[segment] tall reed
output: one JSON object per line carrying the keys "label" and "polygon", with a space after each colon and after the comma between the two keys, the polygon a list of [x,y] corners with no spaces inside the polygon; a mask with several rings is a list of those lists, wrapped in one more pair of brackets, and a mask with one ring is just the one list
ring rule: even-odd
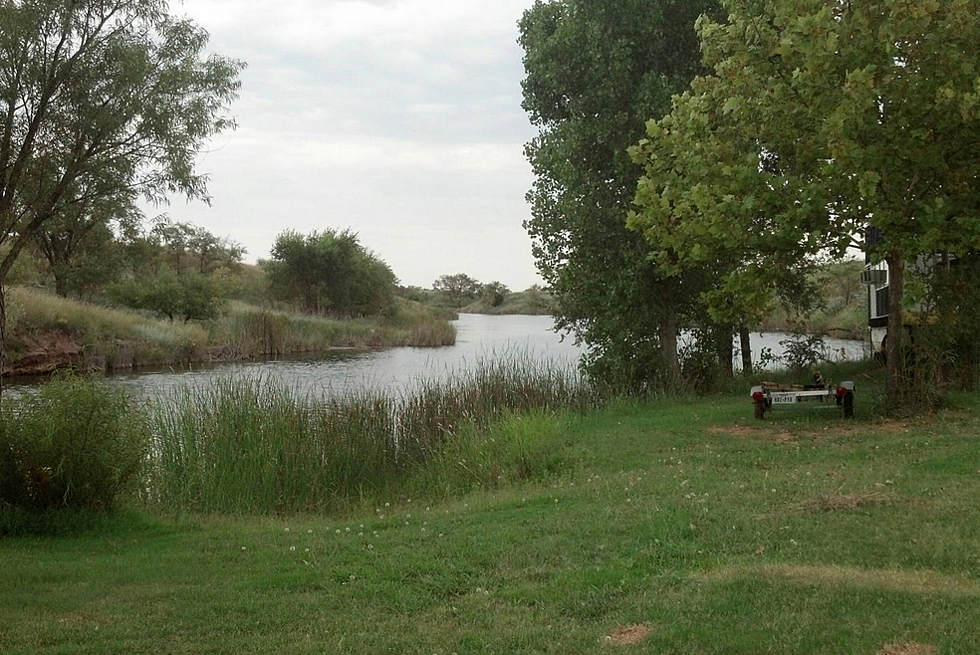
{"label": "tall reed", "polygon": [[272,379],[228,378],[208,387],[185,388],[160,402],[153,413],[155,434],[150,473],[144,486],[152,503],[174,510],[228,513],[268,513],[343,509],[362,500],[394,493],[412,480],[424,479],[426,469],[444,460],[447,448],[460,449],[460,438],[473,438],[506,415],[583,408],[598,402],[594,391],[570,370],[536,364],[526,359],[479,363],[471,374],[455,375],[445,381],[424,383],[419,389],[404,392],[358,391],[316,401],[298,396],[285,385]]}

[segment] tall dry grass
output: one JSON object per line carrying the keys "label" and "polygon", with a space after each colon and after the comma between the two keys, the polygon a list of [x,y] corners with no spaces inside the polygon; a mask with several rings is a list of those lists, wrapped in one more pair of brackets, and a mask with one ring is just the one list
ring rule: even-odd
{"label": "tall dry grass", "polygon": [[82,301],[66,299],[41,290],[14,286],[7,291],[8,311],[8,362],[14,362],[40,343],[55,340],[60,336],[70,339],[82,347],[82,366],[87,367],[112,369],[172,364],[201,361],[207,358],[208,332],[199,325],[162,321],[128,310],[110,308]]}
{"label": "tall dry grass", "polygon": [[204,323],[184,323],[161,320],[139,312],[113,308],[65,298],[37,289],[15,287],[8,290],[8,363],[16,363],[28,354],[77,345],[74,365],[85,370],[115,370],[149,366],[170,366],[204,362],[270,357],[292,354],[321,352],[342,347],[359,348],[401,346],[447,346],[455,343],[456,328],[417,303],[400,300],[390,316],[367,319],[349,319],[312,316],[265,309],[239,302],[229,302],[217,319]]}
{"label": "tall dry grass", "polygon": [[211,324],[210,341],[221,358],[229,359],[302,353],[340,347],[380,347],[407,346],[428,347],[454,345],[456,336],[455,327],[445,320],[436,318],[424,308],[415,307],[407,301],[400,301],[392,315],[375,319],[342,319],[298,314],[262,308],[239,302],[231,302],[222,317]]}

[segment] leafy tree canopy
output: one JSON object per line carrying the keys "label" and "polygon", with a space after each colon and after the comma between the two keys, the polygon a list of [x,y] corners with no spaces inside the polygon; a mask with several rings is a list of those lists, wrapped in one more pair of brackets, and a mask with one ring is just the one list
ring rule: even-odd
{"label": "leafy tree canopy", "polygon": [[[162,203],[172,192],[206,199],[206,177],[195,172],[195,157],[213,135],[234,125],[224,112],[237,93],[242,63],[215,55],[204,55],[209,35],[189,19],[170,16],[166,0],[7,0],[0,2],[0,253],[0,290],[17,258],[43,225],[73,206],[94,198],[119,197],[134,193]],[[0,361],[3,355],[3,303],[0,291]]]}
{"label": "leafy tree canopy", "polygon": [[481,289],[481,285],[479,281],[465,274],[460,273],[452,275],[443,275],[433,282],[433,289],[445,295],[451,305],[455,307],[460,307],[476,298]]}
{"label": "leafy tree canopy", "polygon": [[150,243],[158,247],[167,261],[178,270],[183,268],[194,269],[203,274],[208,274],[221,267],[233,267],[240,263],[247,252],[245,248],[238,243],[228,238],[219,237],[202,227],[184,222],[173,222],[167,217],[161,217],[156,222],[148,236]]}
{"label": "leafy tree canopy", "polygon": [[480,297],[490,306],[496,308],[502,305],[510,293],[510,289],[505,285],[498,281],[494,281],[480,286]]}
{"label": "leafy tree canopy", "polygon": [[193,320],[207,320],[217,317],[220,301],[216,287],[211,279],[195,271],[178,274],[168,267],[164,267],[155,274],[137,279],[131,279],[112,285],[109,289],[109,295],[116,302],[128,307],[154,312],[163,315],[173,321],[177,318],[181,318],[186,322]]}
{"label": "leafy tree canopy", "polygon": [[44,259],[58,294],[62,296],[74,295],[85,296],[117,279],[123,267],[122,246],[115,233],[138,229],[142,216],[135,206],[134,197],[125,195],[91,198],[72,205],[40,226],[34,237],[34,246]]}
{"label": "leafy tree canopy", "polygon": [[524,225],[531,236],[538,269],[559,302],[558,325],[590,345],[593,372],[611,371],[631,377],[639,384],[663,371],[665,358],[676,366],[678,316],[701,283],[690,278],[665,278],[640,235],[627,231],[625,224],[642,170],[632,162],[626,150],[643,136],[645,121],[669,111],[671,95],[681,92],[702,68],[694,22],[703,13],[717,14],[718,3],[708,0],[675,1],[670,0],[556,0],[536,3],[520,21],[520,43],[525,53],[524,107],[540,133],[525,148],[536,179],[528,195],[533,217]]}
{"label": "leafy tree canopy", "polygon": [[880,229],[885,238],[881,246],[868,247],[873,257],[887,260],[891,271],[890,341],[890,388],[895,399],[898,389],[904,270],[921,255],[939,252],[963,254],[980,245],[980,53],[980,0],[882,0],[878,2],[828,2],[824,0],[725,0],[730,17],[725,23],[703,17],[697,25],[706,61],[713,73],[695,80],[690,91],[675,99],[672,113],[648,125],[648,136],[633,152],[647,169],[635,199],[642,209],[629,222],[649,239],[660,262],[681,266],[713,261],[732,252],[749,259],[748,266],[725,276],[733,297],[744,297],[772,285],[774,271],[822,254],[842,258],[850,246],[866,248],[861,236],[869,225]]}
{"label": "leafy tree canopy", "polygon": [[277,297],[300,303],[306,311],[313,313],[330,313],[352,316],[378,314],[390,310],[394,300],[396,277],[386,263],[359,243],[357,235],[349,230],[340,231],[329,229],[305,235],[288,230],[278,236],[272,250],[270,260],[263,262],[273,292]]}

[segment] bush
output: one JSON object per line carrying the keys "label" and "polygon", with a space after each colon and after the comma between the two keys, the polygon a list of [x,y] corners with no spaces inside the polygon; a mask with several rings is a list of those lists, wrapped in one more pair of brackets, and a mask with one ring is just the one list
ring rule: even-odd
{"label": "bush", "polygon": [[116,506],[121,497],[134,486],[147,456],[146,424],[141,411],[135,407],[125,392],[91,380],[68,375],[55,378],[34,395],[27,394],[5,398],[0,405],[0,508],[7,512],[41,512],[64,509],[109,510]]}
{"label": "bush", "polygon": [[130,308],[151,311],[167,317],[172,321],[179,317],[186,322],[193,320],[209,320],[217,317],[220,302],[217,293],[217,287],[211,279],[197,272],[189,272],[179,275],[168,269],[164,269],[155,276],[129,280],[118,283],[109,288],[109,296],[117,303]]}
{"label": "bush", "polygon": [[814,368],[818,363],[827,359],[826,346],[823,336],[806,334],[796,330],[788,338],[779,342],[784,349],[782,360],[791,371],[797,374],[806,372]]}
{"label": "bush", "polygon": [[574,468],[588,458],[584,450],[577,447],[568,435],[566,422],[561,413],[533,410],[525,414],[508,414],[497,423],[482,429],[470,424],[446,436],[434,461],[420,470],[409,487],[413,497],[454,497],[480,488],[491,489],[527,481],[542,481]]}
{"label": "bush", "polygon": [[272,258],[261,263],[266,272],[271,291],[276,298],[298,302],[307,313],[354,317],[384,314],[392,308],[397,278],[386,263],[360,244],[357,235],[349,230],[340,231],[328,229],[305,236],[292,231],[283,232],[277,238],[272,250]]}

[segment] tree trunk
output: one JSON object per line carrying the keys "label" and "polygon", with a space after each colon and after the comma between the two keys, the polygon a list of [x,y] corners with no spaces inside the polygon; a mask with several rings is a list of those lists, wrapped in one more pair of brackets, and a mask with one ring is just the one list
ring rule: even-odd
{"label": "tree trunk", "polygon": [[750,331],[747,326],[741,326],[739,330],[740,345],[742,364],[743,375],[752,375],[753,369]]}
{"label": "tree trunk", "polygon": [[3,390],[3,374],[6,364],[6,322],[5,299],[5,291],[2,284],[0,284],[0,396],[2,396]]}
{"label": "tree trunk", "polygon": [[905,261],[901,252],[894,251],[885,258],[889,268],[889,308],[886,349],[887,369],[887,402],[894,409],[900,405],[904,391],[904,366],[903,355],[905,339],[905,332],[903,308]]}
{"label": "tree trunk", "polygon": [[54,278],[56,294],[63,298],[68,298],[68,284],[63,274],[59,274],[56,267],[52,267],[52,274]]}
{"label": "tree trunk", "polygon": [[716,327],[716,350],[719,363],[726,376],[730,378],[734,376],[734,326],[730,325],[724,325]]}
{"label": "tree trunk", "polygon": [[668,384],[671,390],[679,390],[681,379],[681,373],[678,352],[678,317],[676,309],[672,306],[667,306],[661,322],[660,333],[660,340],[662,355],[668,376]]}

